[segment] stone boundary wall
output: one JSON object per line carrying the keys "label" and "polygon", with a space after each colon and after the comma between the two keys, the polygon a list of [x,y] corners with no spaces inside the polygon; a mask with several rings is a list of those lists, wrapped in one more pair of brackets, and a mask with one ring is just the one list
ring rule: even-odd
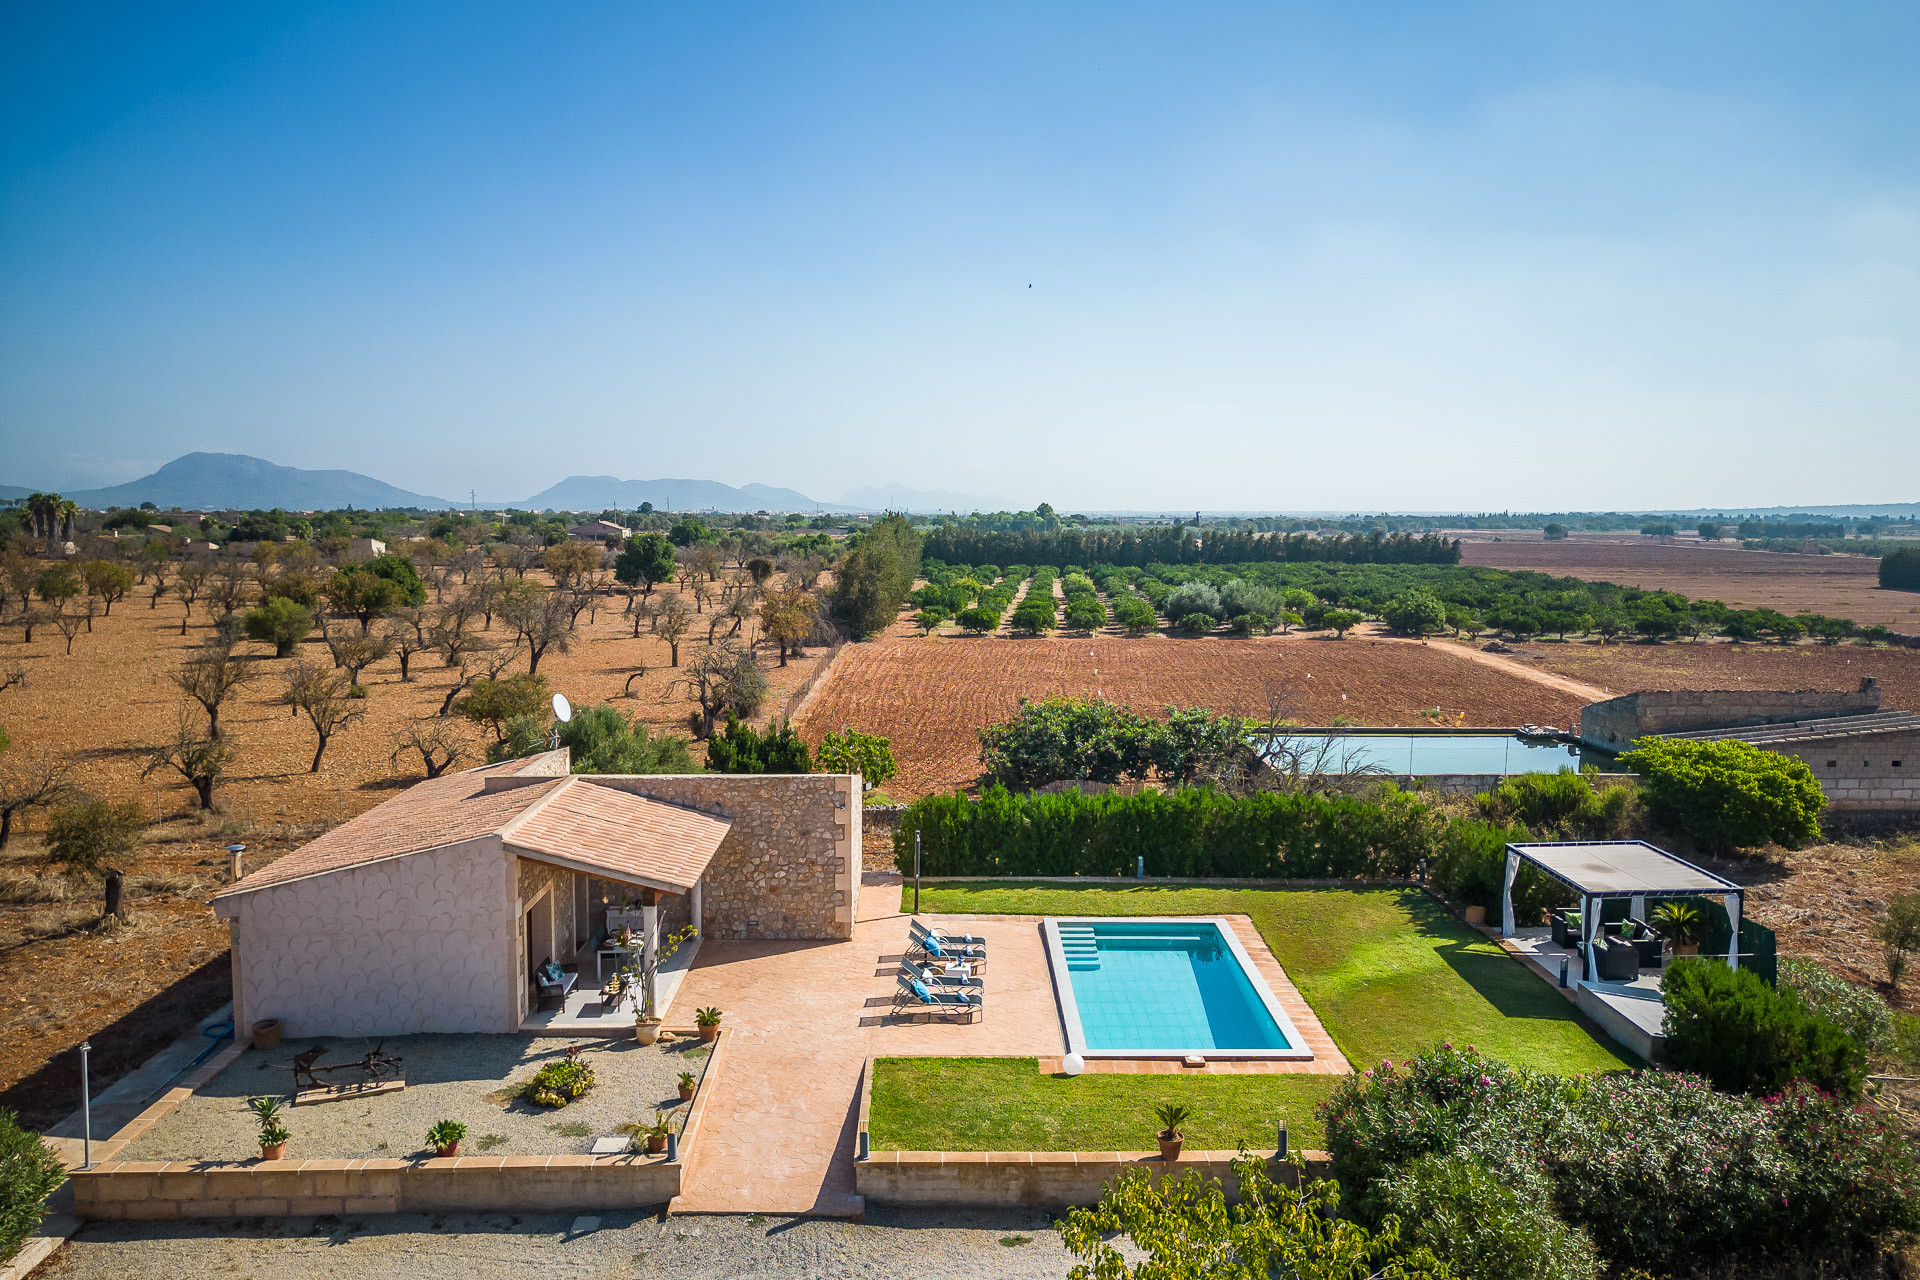
{"label": "stone boundary wall", "polygon": [[1810,767],[1829,801],[1829,813],[1879,812],[1900,813],[1920,811],[1920,733],[1890,733],[1824,741],[1768,743],[1765,749],[1800,759]]}
{"label": "stone boundary wall", "polygon": [[1580,737],[1585,744],[1611,751],[1622,751],[1636,738],[1648,735],[1782,723],[1834,716],[1871,713],[1880,710],[1880,692],[1877,681],[1869,676],[1853,691],[1825,690],[1772,691],[1762,690],[1652,690],[1633,693],[1587,705],[1581,712]]}
{"label": "stone boundary wall", "polygon": [[[346,1213],[551,1212],[637,1208],[670,1203],[680,1192],[729,1035],[723,1028],[707,1061],[679,1141],[679,1159],[670,1162],[665,1155],[457,1156],[449,1158],[208,1162],[130,1162],[109,1160],[69,1172],[75,1216],[82,1219],[162,1220],[297,1216]],[[240,1041],[218,1055],[101,1145],[103,1154],[116,1154],[240,1056],[247,1046]],[[674,1035],[696,1036],[694,1028],[673,1028]]]}
{"label": "stone boundary wall", "polygon": [[857,912],[861,840],[861,785],[857,775],[715,775],[595,775],[589,782],[723,817],[733,824],[703,876],[702,925],[705,937],[727,939],[851,939]]}
{"label": "stone boundary wall", "polygon": [[[1241,1154],[1236,1151],[1184,1151],[1175,1162],[1165,1162],[1157,1152],[899,1151],[870,1149],[869,1122],[874,1060],[870,1056],[863,1067],[854,1154],[855,1188],[870,1204],[934,1207],[1046,1207],[1096,1205],[1105,1187],[1127,1168],[1143,1168],[1155,1185],[1193,1170],[1221,1181],[1231,1204],[1239,1199],[1231,1164]],[[1323,1151],[1301,1150],[1305,1176],[1316,1179],[1331,1176],[1331,1157]],[[1296,1186],[1297,1174],[1291,1165],[1270,1165],[1274,1180]]]}

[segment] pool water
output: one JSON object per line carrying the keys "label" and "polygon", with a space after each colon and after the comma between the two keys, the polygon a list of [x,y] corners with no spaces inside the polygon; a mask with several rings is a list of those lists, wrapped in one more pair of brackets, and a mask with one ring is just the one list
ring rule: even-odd
{"label": "pool water", "polygon": [[1606,768],[1611,760],[1596,753],[1585,753],[1576,745],[1496,734],[1326,734],[1334,742],[1321,766],[1324,773],[1365,767],[1400,775],[1552,773],[1562,769],[1578,770],[1588,762]]}
{"label": "pool water", "polygon": [[[1063,919],[1047,922],[1056,935],[1079,1024],[1078,1052],[1205,1052],[1210,1050],[1281,1051],[1296,1049],[1215,922],[1182,920],[1094,921]],[[1069,1041],[1075,1039],[1069,1017]]]}

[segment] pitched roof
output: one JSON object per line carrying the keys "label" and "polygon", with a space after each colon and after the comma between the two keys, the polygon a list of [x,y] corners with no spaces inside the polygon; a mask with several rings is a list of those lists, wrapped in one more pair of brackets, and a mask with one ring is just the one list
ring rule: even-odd
{"label": "pitched roof", "polygon": [[1726,729],[1679,732],[1660,735],[1667,738],[1686,740],[1736,740],[1759,746],[1856,738],[1881,734],[1920,732],[1920,713],[1909,711],[1886,711],[1874,713],[1832,716],[1791,722]]}
{"label": "pitched roof", "polygon": [[522,774],[530,767],[527,760],[514,760],[422,781],[220,891],[217,899],[403,855],[434,849],[494,833],[569,780],[562,776],[489,791],[488,780]]}
{"label": "pitched roof", "polygon": [[686,893],[699,879],[732,826],[730,821],[677,805],[640,796],[581,777],[506,826],[501,833],[505,845],[524,856],[676,893]]}

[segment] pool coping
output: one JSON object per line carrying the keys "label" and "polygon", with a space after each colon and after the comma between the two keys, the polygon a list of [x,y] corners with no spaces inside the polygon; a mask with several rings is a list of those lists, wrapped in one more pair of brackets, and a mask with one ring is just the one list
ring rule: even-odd
{"label": "pool coping", "polygon": [[[1084,1059],[1183,1059],[1189,1056],[1226,1060],[1312,1061],[1316,1055],[1258,969],[1230,921],[1224,916],[1048,916],[1041,918],[1042,934],[1068,1052]],[[1227,946],[1265,1008],[1292,1047],[1287,1049],[1222,1049],[1201,1047],[1106,1050],[1088,1050],[1058,928],[1061,921],[1076,924],[1138,924],[1150,921],[1212,925]]]}

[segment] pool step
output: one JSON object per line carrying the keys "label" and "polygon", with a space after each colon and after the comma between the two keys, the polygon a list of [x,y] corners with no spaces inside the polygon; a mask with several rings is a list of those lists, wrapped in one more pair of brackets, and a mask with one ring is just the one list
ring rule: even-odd
{"label": "pool step", "polygon": [[1060,924],[1056,926],[1068,970],[1098,970],[1100,966],[1098,950],[1092,927],[1088,925]]}

